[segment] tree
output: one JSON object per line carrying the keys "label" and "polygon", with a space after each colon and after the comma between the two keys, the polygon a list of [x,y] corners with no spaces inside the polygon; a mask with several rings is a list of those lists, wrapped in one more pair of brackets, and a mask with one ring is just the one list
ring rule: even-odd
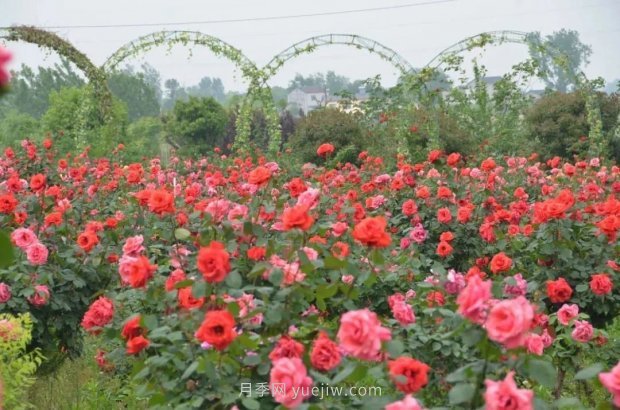
{"label": "tree", "polygon": [[188,95],[200,97],[212,97],[220,103],[224,103],[226,96],[225,89],[223,84],[220,78],[203,77],[198,84],[198,85],[191,87],[187,90]]}
{"label": "tree", "polygon": [[25,65],[22,65],[20,70],[13,73],[10,90],[0,102],[0,117],[3,117],[2,113],[14,110],[27,114],[38,120],[47,110],[49,106],[49,96],[54,91],[58,91],[63,88],[74,87],[80,87],[84,85],[84,81],[73,69],[70,63],[63,58],[60,63],[56,63],[52,68],[38,67],[36,71]]}
{"label": "tree", "polygon": [[169,79],[165,81],[164,86],[166,90],[166,96],[163,101],[162,105],[162,109],[166,111],[171,110],[174,106],[177,100],[187,100],[187,93],[185,89],[180,86],[179,82],[175,79]]}
{"label": "tree", "polygon": [[24,139],[34,137],[37,135],[39,128],[39,121],[28,114],[13,109],[5,113],[4,116],[0,122],[0,145],[4,146],[13,145]]}
{"label": "tree", "polygon": [[226,125],[228,121],[228,116],[223,106],[211,97],[206,98],[190,97],[187,101],[179,100],[176,102],[172,111],[171,118],[166,124],[168,133],[183,145],[189,144],[193,148],[197,148],[204,153],[213,147],[222,145],[225,132]]}
{"label": "tree", "polygon": [[[585,96],[580,92],[565,93],[555,92],[540,98],[531,108],[525,118],[530,131],[531,137],[540,139],[547,152],[542,153],[551,156],[556,155],[572,159],[571,155],[584,155],[587,151],[588,146],[587,136],[589,132],[585,100]],[[617,94],[608,95],[603,93],[597,93],[598,103],[601,112],[602,130],[607,141],[612,142],[612,134],[617,124],[618,116],[620,112],[620,98]]]}
{"label": "tree", "polygon": [[546,36],[543,41],[539,32],[534,32],[529,35],[530,44],[529,49],[531,57],[538,63],[545,74],[543,78],[548,88],[563,92],[567,92],[569,86],[575,84],[576,74],[584,68],[589,62],[589,58],[592,53],[591,47],[582,43],[579,38],[579,34],[577,31],[563,29]]}
{"label": "tree", "polygon": [[144,73],[134,73],[132,68],[129,67],[122,71],[113,73],[109,77],[108,85],[112,94],[126,104],[129,118],[132,122],[142,117],[151,117],[158,116],[160,111],[159,102],[157,92],[145,78]]}

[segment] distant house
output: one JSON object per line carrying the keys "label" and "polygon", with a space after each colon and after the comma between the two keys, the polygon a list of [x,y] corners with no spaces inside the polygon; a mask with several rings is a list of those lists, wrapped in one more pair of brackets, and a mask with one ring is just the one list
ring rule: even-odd
{"label": "distant house", "polygon": [[325,106],[328,97],[328,93],[326,89],[319,87],[298,87],[289,93],[287,99],[287,108],[292,112],[297,112],[301,111],[306,114],[317,108]]}
{"label": "distant house", "polygon": [[[493,95],[496,83],[502,79],[502,76],[488,76],[481,79],[482,83],[485,84],[487,91],[488,95],[491,96]],[[476,86],[476,80],[474,79],[467,83],[464,87],[465,89],[474,90]]]}
{"label": "distant house", "polygon": [[338,109],[344,112],[349,113],[363,113],[363,103],[368,100],[370,96],[367,92],[364,87],[360,87],[357,93],[349,98],[343,98],[336,96],[328,97],[328,101],[325,107],[331,108]]}

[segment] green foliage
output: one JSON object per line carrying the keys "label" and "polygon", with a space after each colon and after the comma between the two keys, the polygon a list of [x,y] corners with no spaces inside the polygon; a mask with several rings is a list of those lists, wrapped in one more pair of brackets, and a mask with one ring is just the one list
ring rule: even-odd
{"label": "green foliage", "polygon": [[289,145],[302,161],[307,162],[316,162],[320,159],[316,153],[317,148],[324,143],[329,143],[335,146],[336,153],[341,149],[352,145],[358,153],[364,149],[362,135],[362,130],[358,121],[351,115],[335,109],[321,109],[313,111],[306,117],[301,119],[294,134],[290,138]]}
{"label": "green foliage", "polygon": [[193,151],[197,150],[201,152],[205,152],[214,147],[222,145],[225,129],[228,119],[227,113],[221,105],[213,98],[203,98],[191,97],[186,101],[177,101],[172,112],[170,121],[166,124],[168,133],[183,146]]}
{"label": "green foliage", "polygon": [[[528,110],[525,120],[532,138],[537,138],[541,140],[543,148],[543,153],[549,156],[557,155],[562,157],[569,158],[573,155],[586,155],[588,148],[587,137],[590,131],[587,117],[586,100],[583,94],[579,92],[565,93],[555,92],[542,97]],[[609,95],[602,93],[597,93],[597,98],[600,109],[604,139],[609,143],[612,139],[612,134],[615,129],[620,111],[620,100],[617,94]]]}
{"label": "green foliage", "polygon": [[115,72],[109,75],[108,84],[111,91],[114,96],[125,103],[127,107],[128,117],[130,121],[134,121],[142,117],[153,117],[159,115],[160,110],[157,90],[149,84],[142,73],[133,73],[132,70],[125,70],[121,72]]}
{"label": "green foliage", "polygon": [[27,347],[31,340],[31,333],[33,324],[29,314],[27,313],[14,316],[2,313],[0,317],[0,408],[13,409],[25,409],[32,408],[28,403],[26,394],[28,389],[35,381],[33,376],[43,360],[40,350],[36,349],[26,352]]}
{"label": "green foliage", "polygon": [[545,74],[542,78],[548,87],[561,92],[568,92],[569,86],[577,84],[577,75],[589,62],[589,58],[592,53],[591,47],[581,42],[577,31],[562,29],[542,39],[539,32],[535,32],[528,35],[529,46],[530,54],[540,67]]}
{"label": "green foliage", "polygon": [[30,115],[16,110],[11,110],[4,113],[4,116],[0,120],[0,144],[3,146],[17,146],[21,140],[35,136],[39,129],[40,125],[39,121]]}
{"label": "green foliage", "polygon": [[125,148],[125,155],[127,159],[132,159],[136,161],[146,158],[158,156],[161,142],[162,127],[161,119],[152,117],[142,117],[128,126],[127,130]]}

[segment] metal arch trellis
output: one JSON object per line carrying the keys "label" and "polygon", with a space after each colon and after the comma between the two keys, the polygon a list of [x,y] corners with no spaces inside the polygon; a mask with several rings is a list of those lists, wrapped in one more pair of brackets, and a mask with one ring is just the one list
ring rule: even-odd
{"label": "metal arch trellis", "polygon": [[[273,107],[272,97],[267,83],[286,62],[303,54],[308,54],[314,52],[320,47],[331,45],[344,45],[367,51],[377,55],[394,66],[404,75],[415,73],[414,67],[403,57],[394,50],[374,40],[362,36],[351,34],[337,34],[333,33],[311,37],[294,44],[272,58],[261,70],[262,76],[250,84],[246,98],[243,103],[237,125],[238,135],[235,143],[238,148],[247,145],[250,131],[249,114],[255,102],[259,100],[264,107]],[[269,150],[273,152],[280,150],[281,138],[278,119],[268,117],[270,139]],[[273,113],[273,108],[268,111]]]}
{"label": "metal arch trellis", "polygon": [[42,48],[46,48],[54,51],[74,64],[84,73],[93,89],[94,95],[99,103],[99,119],[101,123],[107,122],[110,118],[112,103],[112,96],[107,84],[107,79],[105,73],[101,69],[91,62],[89,58],[71,44],[54,33],[33,27],[27,26],[13,26],[15,27],[0,28],[0,39],[7,41],[20,41],[36,45]]}
{"label": "metal arch trellis", "polygon": [[[263,106],[269,129],[276,131],[270,134],[279,133],[279,124],[277,111],[271,101],[266,101],[267,94],[271,99],[271,94],[262,89],[264,73],[238,49],[216,37],[195,31],[160,31],[143,36],[124,45],[108,58],[103,66],[104,71],[109,72],[117,68],[120,63],[128,58],[150,50],[154,47],[165,45],[171,47],[178,44],[183,45],[191,44],[208,47],[216,56],[223,56],[235,64],[240,71],[243,77],[247,79],[255,95],[262,96]],[[245,103],[249,96],[245,97],[236,122],[237,137],[235,141],[235,149],[246,149],[251,127],[251,104]]]}
{"label": "metal arch trellis", "polygon": [[423,83],[423,78],[428,78],[429,73],[436,72],[442,65],[451,63],[460,53],[478,48],[483,48],[487,45],[493,44],[500,45],[506,43],[522,44],[550,55],[556,64],[561,65],[574,79],[576,85],[586,93],[586,100],[587,119],[590,129],[589,137],[590,143],[590,153],[594,155],[600,155],[603,150],[602,125],[600,110],[595,93],[595,82],[589,80],[584,72],[568,66],[566,55],[561,51],[543,43],[531,33],[510,30],[494,31],[481,33],[464,39],[444,49],[430,60],[419,72],[420,80],[418,84]]}

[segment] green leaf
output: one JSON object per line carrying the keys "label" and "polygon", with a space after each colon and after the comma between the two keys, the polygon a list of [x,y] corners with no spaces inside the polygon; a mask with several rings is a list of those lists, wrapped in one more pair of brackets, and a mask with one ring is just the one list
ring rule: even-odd
{"label": "green leaf", "polygon": [[475,386],[470,383],[461,383],[456,385],[450,390],[449,395],[449,404],[453,405],[471,402],[475,392]]}
{"label": "green leaf", "polygon": [[576,291],[582,293],[582,292],[586,292],[588,289],[588,284],[584,283],[580,283],[582,284],[578,284],[575,289]]}
{"label": "green leaf", "polygon": [[401,355],[404,350],[404,345],[400,340],[394,339],[396,340],[391,340],[390,342],[386,343],[386,348],[391,357],[396,357],[400,355]]}
{"label": "green leaf", "polygon": [[356,363],[352,362],[349,362],[345,367],[345,368],[338,373],[332,380],[333,385],[337,384],[341,382],[351,375],[356,368]]}
{"label": "green leaf", "polygon": [[227,275],[225,282],[227,285],[234,289],[240,289],[242,284],[242,280],[241,276],[238,271],[234,270]]}
{"label": "green leaf", "polygon": [[529,376],[530,378],[548,388],[554,388],[556,383],[557,371],[553,364],[543,360],[533,359],[529,361],[527,368]]}
{"label": "green leaf", "polygon": [[250,410],[255,410],[260,408],[260,403],[256,400],[252,398],[248,397],[242,399],[242,403],[244,407]]}
{"label": "green leaf", "polygon": [[323,260],[324,266],[326,269],[335,270],[344,268],[347,264],[347,260],[341,260],[333,256],[328,256]]}
{"label": "green leaf", "polygon": [[13,246],[11,242],[10,237],[6,232],[0,230],[0,268],[9,267],[14,261],[14,255]]}
{"label": "green leaf", "polygon": [[603,364],[599,363],[595,363],[581,370],[575,374],[574,379],[577,380],[585,380],[593,378],[597,376],[604,368]]}
{"label": "green leaf", "polygon": [[184,240],[188,239],[191,235],[190,231],[184,228],[178,228],[174,230],[174,235],[177,240]]}
{"label": "green leaf", "polygon": [[183,374],[181,378],[183,380],[187,379],[188,377],[192,375],[197,368],[199,363],[197,362],[199,361],[193,361],[188,367]]}
{"label": "green leaf", "polygon": [[252,366],[260,364],[262,360],[260,355],[256,354],[254,355],[246,355],[243,360],[243,363],[248,366]]}

